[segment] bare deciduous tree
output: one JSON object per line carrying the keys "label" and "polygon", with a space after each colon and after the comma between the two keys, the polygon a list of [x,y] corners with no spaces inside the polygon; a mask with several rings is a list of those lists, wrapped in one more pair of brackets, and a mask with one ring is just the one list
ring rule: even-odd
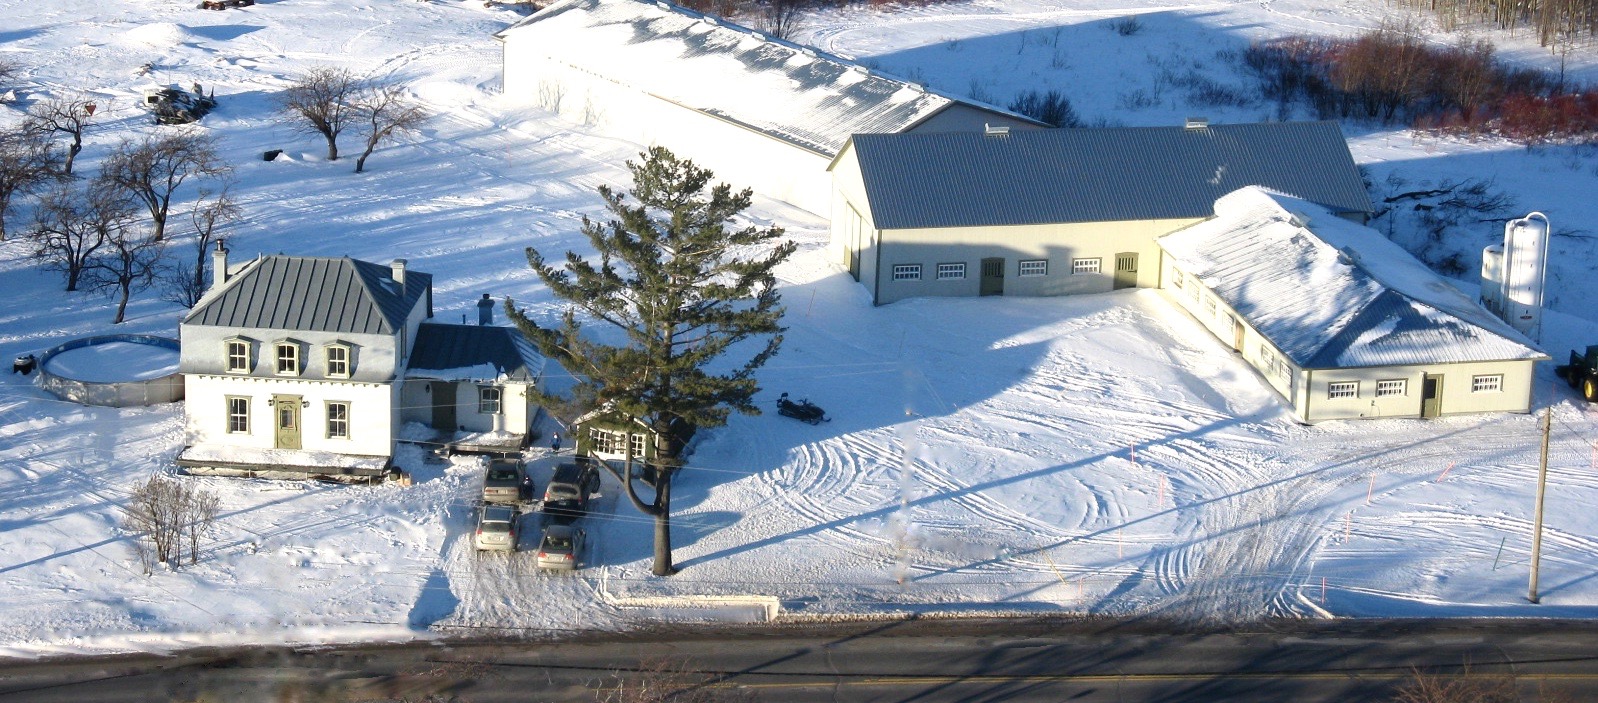
{"label": "bare deciduous tree", "polygon": [[224,179],[222,186],[215,192],[202,188],[189,214],[195,235],[193,244],[195,256],[192,266],[187,261],[176,264],[165,278],[163,298],[191,309],[207,291],[207,261],[210,256],[211,243],[216,241],[221,229],[227,225],[242,219],[242,211],[230,196],[231,180]]}
{"label": "bare deciduous tree", "polygon": [[62,170],[65,175],[72,175],[75,157],[81,152],[84,134],[90,126],[96,113],[97,102],[95,98],[80,94],[48,99],[32,106],[23,122],[24,129],[40,135],[63,134],[70,138]]}
{"label": "bare deciduous tree", "polygon": [[54,163],[54,144],[36,133],[23,130],[0,132],[0,241],[6,241],[5,217],[9,209],[13,196],[20,192],[29,192],[47,182],[55,176]]}
{"label": "bare deciduous tree", "polygon": [[364,150],[357,160],[355,172],[360,173],[364,171],[364,163],[379,144],[390,139],[400,133],[415,131],[428,116],[423,108],[409,100],[401,86],[371,84],[360,90],[355,103],[355,113],[367,131]]}
{"label": "bare deciduous tree", "polygon": [[772,36],[783,39],[790,39],[803,24],[804,15],[810,4],[807,0],[763,0],[755,5],[757,28]]}
{"label": "bare deciduous tree", "polygon": [[131,227],[135,221],[135,207],[119,189],[107,186],[98,180],[82,187],[64,184],[42,196],[37,206],[34,221],[27,235],[33,246],[32,256],[48,269],[60,271],[65,277],[66,291],[76,291],[83,273],[90,261],[106,242],[110,232]]}
{"label": "bare deciduous tree", "polygon": [[364,84],[362,80],[347,69],[331,67],[318,67],[311,70],[294,81],[279,98],[279,105],[283,112],[302,121],[301,128],[306,131],[321,135],[327,142],[327,159],[338,160],[337,137],[357,118],[354,108],[356,99]]}
{"label": "bare deciduous tree", "polygon": [[184,544],[189,547],[189,564],[197,563],[200,538],[212,528],[219,509],[219,499],[215,494],[190,485],[184,481],[154,473],[145,483],[135,488],[123,510],[122,527],[136,536],[135,549],[147,575],[158,562],[175,568],[181,564]]}
{"label": "bare deciduous tree", "polygon": [[127,304],[132,294],[146,288],[154,281],[164,248],[163,242],[133,226],[107,228],[104,244],[85,264],[82,281],[91,289],[106,292],[118,297],[118,304],[112,325],[124,322]]}
{"label": "bare deciduous tree", "polygon": [[171,200],[176,190],[189,178],[224,178],[232,169],[216,153],[214,138],[196,131],[188,130],[179,132],[164,132],[157,136],[147,136],[139,141],[124,140],[106,159],[102,177],[122,189],[146,207],[154,223],[153,240],[163,240]]}
{"label": "bare deciduous tree", "polygon": [[13,62],[3,57],[0,57],[0,90],[7,90],[9,85],[20,75],[20,68]]}

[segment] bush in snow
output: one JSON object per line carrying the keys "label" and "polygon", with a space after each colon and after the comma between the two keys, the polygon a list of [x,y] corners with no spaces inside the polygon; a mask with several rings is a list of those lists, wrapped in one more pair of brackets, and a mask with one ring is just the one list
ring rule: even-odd
{"label": "bush in snow", "polygon": [[163,563],[175,568],[181,565],[184,546],[188,548],[190,565],[197,562],[199,541],[211,528],[219,509],[219,499],[214,493],[200,489],[180,480],[160,474],[153,474],[145,483],[135,488],[123,510],[122,528],[135,535],[135,551],[146,573],[150,573],[156,563]]}
{"label": "bush in snow", "polygon": [[1081,122],[1069,100],[1057,90],[1050,90],[1046,93],[1030,90],[1017,96],[1007,107],[1011,111],[1028,116],[1055,127],[1075,128],[1080,126]]}

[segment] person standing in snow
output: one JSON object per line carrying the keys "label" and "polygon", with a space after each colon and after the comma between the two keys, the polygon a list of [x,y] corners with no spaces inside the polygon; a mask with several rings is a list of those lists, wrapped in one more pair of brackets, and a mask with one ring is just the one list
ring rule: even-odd
{"label": "person standing in snow", "polygon": [[561,440],[559,433],[552,433],[551,448],[553,452],[559,452]]}

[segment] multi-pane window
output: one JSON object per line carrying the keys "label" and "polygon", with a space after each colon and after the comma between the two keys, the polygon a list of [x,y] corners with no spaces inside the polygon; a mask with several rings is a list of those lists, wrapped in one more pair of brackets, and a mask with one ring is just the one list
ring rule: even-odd
{"label": "multi-pane window", "polygon": [[1328,384],[1328,399],[1345,399],[1358,397],[1358,381],[1350,382],[1333,382]]}
{"label": "multi-pane window", "polygon": [[618,454],[622,449],[622,441],[625,433],[615,433],[602,429],[590,428],[591,451],[608,454]]}
{"label": "multi-pane window", "polygon": [[478,412],[482,414],[497,414],[501,412],[501,392],[499,388],[493,387],[479,387],[479,397]]}
{"label": "multi-pane window", "polygon": [[1207,314],[1211,316],[1215,316],[1217,312],[1217,300],[1213,297],[1207,297],[1205,300],[1205,309]]}
{"label": "multi-pane window", "polygon": [[941,263],[937,265],[937,280],[944,280],[964,279],[966,276],[966,263]]}
{"label": "multi-pane window", "polygon": [[349,402],[328,402],[327,407],[327,437],[332,438],[338,438],[345,439],[349,438]]}
{"label": "multi-pane window", "polygon": [[230,433],[249,433],[249,398],[245,397],[226,396],[227,430]]}
{"label": "multi-pane window", "polygon": [[1023,277],[1034,276],[1045,276],[1048,272],[1048,260],[1021,260],[1019,263],[1019,275]]}
{"label": "multi-pane window", "polygon": [[349,347],[338,344],[326,346],[326,361],[327,375],[331,377],[350,377],[350,366],[349,362],[350,352]]}
{"label": "multi-pane window", "polygon": [[1392,380],[1377,380],[1375,394],[1378,397],[1395,396],[1402,396],[1407,394],[1407,379],[1394,379]]}
{"label": "multi-pane window", "polygon": [[903,264],[893,266],[892,273],[893,280],[921,280],[921,264]]}
{"label": "multi-pane window", "polygon": [[1500,373],[1490,375],[1476,375],[1472,377],[1472,393],[1489,392],[1498,392],[1502,390],[1502,383],[1503,377]]}
{"label": "multi-pane window", "polygon": [[291,342],[283,342],[276,345],[276,373],[280,375],[298,375],[300,372],[299,345]]}
{"label": "multi-pane window", "polygon": [[228,372],[235,373],[248,373],[250,369],[250,347],[248,342],[243,340],[227,340],[226,345],[226,367]]}
{"label": "multi-pane window", "polygon": [[1172,270],[1172,285],[1174,288],[1179,290],[1184,288],[1185,282],[1185,278],[1181,271]]}
{"label": "multi-pane window", "polygon": [[1076,258],[1072,260],[1072,274],[1076,274],[1101,273],[1101,258]]}
{"label": "multi-pane window", "polygon": [[1194,280],[1190,286],[1188,286],[1187,290],[1190,298],[1196,303],[1199,301],[1202,295],[1201,286],[1199,285],[1197,280]]}
{"label": "multi-pane window", "polygon": [[645,446],[646,434],[642,433],[634,433],[629,436],[629,441],[631,456],[636,457],[641,457],[645,456]]}

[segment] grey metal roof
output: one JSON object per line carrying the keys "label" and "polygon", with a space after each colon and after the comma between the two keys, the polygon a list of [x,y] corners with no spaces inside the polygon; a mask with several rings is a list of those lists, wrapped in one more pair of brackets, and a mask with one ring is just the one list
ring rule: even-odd
{"label": "grey metal roof", "polygon": [[1337,123],[1328,121],[1213,125],[1202,128],[1166,127],[1018,130],[1000,136],[971,132],[890,134],[857,134],[853,138],[873,222],[880,229],[987,226],[1208,217],[1215,199],[1238,188],[1258,184],[1342,211],[1371,213],[1368,195]]}
{"label": "grey metal roof", "polygon": [[482,380],[499,378],[528,383],[535,382],[542,374],[545,360],[519,331],[505,327],[431,323],[423,323],[419,327],[406,376],[430,378],[473,378]]}
{"label": "grey metal roof", "polygon": [[431,274],[407,270],[404,292],[392,278],[392,267],[354,259],[274,255],[258,258],[230,277],[223,287],[200,302],[186,317],[182,324],[366,334],[395,334],[411,310],[431,287]]}
{"label": "grey metal roof", "polygon": [[1215,218],[1161,237],[1158,241],[1179,269],[1193,275],[1301,368],[1337,368],[1511,360],[1546,359],[1546,355],[1508,325],[1375,230],[1350,222],[1317,205],[1257,188],[1246,188],[1224,197],[1215,204]]}
{"label": "grey metal roof", "polygon": [[957,102],[1014,119],[1031,120],[994,107],[976,104],[943,95],[912,82],[881,74],[856,62],[781,39],[669,3],[632,0],[561,0],[494,35],[503,40],[526,42],[554,60],[680,106],[730,121],[829,157],[835,156],[853,133],[905,130]]}

